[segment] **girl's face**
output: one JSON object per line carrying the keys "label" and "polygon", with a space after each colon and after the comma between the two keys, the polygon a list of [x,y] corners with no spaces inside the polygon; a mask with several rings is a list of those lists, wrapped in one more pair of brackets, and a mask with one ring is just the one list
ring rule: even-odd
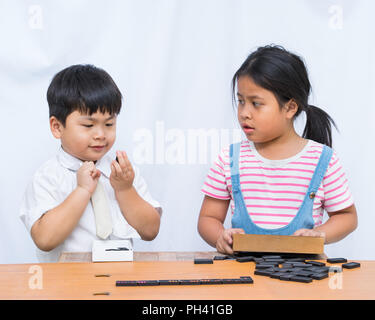
{"label": "girl's face", "polygon": [[247,138],[255,143],[262,143],[269,142],[285,134],[293,125],[293,117],[296,111],[291,111],[287,102],[281,109],[274,93],[259,86],[248,76],[242,76],[238,78],[237,85],[238,90],[237,94],[238,98],[238,120]]}

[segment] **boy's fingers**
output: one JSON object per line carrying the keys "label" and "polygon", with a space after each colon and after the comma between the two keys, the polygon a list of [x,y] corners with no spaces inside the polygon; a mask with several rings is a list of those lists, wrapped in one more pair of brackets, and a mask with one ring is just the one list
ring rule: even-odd
{"label": "boy's fingers", "polygon": [[131,170],[132,168],[131,164],[129,160],[125,151],[117,151],[116,153],[118,160],[119,163],[121,168],[125,171],[127,170]]}
{"label": "boy's fingers", "polygon": [[129,160],[125,151],[122,151],[123,157],[126,164],[126,165],[131,167],[131,165],[130,160]]}
{"label": "boy's fingers", "polygon": [[111,170],[112,168],[112,173],[116,176],[120,176],[122,172],[121,168],[118,162],[117,164],[117,161],[112,161]]}

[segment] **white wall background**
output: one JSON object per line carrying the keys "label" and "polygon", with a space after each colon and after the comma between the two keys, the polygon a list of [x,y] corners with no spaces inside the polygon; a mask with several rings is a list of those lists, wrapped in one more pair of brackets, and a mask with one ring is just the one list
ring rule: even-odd
{"label": "white wall background", "polygon": [[[136,165],[140,167],[154,197],[163,205],[164,211],[160,232],[153,242],[136,241],[136,250],[182,250],[190,251],[211,249],[197,234],[196,225],[202,199],[200,188],[210,165],[221,146],[236,138],[238,130],[235,113],[231,105],[230,80],[247,55],[258,46],[273,43],[280,44],[305,57],[313,87],[311,102],[325,109],[337,122],[341,133],[334,133],[334,146],[346,170],[359,215],[359,228],[344,240],[325,247],[328,256],[342,256],[354,259],[375,259],[373,232],[375,221],[372,197],[375,191],[372,183],[375,179],[373,166],[375,67],[374,21],[370,15],[375,9],[375,2],[371,0],[273,0],[263,1],[241,0],[136,0],[131,1],[57,0],[12,1],[0,0],[0,107],[1,113],[0,138],[0,227],[0,263],[20,263],[35,262],[35,246],[18,216],[20,200],[26,185],[34,171],[45,161],[54,155],[59,145],[49,132],[46,90],[54,74],[69,65],[80,63],[91,63],[108,71],[117,83],[124,96],[123,108],[119,117],[116,147],[127,150]],[[194,143],[198,128],[202,129],[198,146]],[[303,128],[303,120],[299,120],[299,126]]]}

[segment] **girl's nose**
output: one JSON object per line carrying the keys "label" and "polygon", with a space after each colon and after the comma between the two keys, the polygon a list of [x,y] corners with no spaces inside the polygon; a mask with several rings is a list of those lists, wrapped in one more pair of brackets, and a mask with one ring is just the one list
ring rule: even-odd
{"label": "girl's nose", "polygon": [[251,108],[247,105],[244,106],[239,109],[239,115],[241,119],[251,119],[252,117]]}

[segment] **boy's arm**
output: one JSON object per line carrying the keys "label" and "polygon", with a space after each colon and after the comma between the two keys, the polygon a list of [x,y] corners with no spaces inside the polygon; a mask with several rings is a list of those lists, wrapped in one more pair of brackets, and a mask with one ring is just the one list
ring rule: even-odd
{"label": "boy's arm", "polygon": [[137,231],[143,240],[152,240],[158,235],[160,224],[160,216],[158,211],[150,204],[141,197],[139,195],[133,186],[133,183],[135,174],[130,162],[127,157],[125,152],[117,152],[117,157],[118,161],[113,161],[111,165],[111,171],[110,182],[115,191],[115,195],[122,213],[127,222]]}
{"label": "boy's arm", "polygon": [[95,189],[101,172],[95,168],[93,162],[85,162],[77,172],[77,186],[61,204],[54,208],[48,211],[37,220],[33,225],[31,229],[31,236],[38,248],[44,251],[49,251],[54,249],[60,244],[69,236],[76,226],[83,213],[86,208],[91,196]]}
{"label": "boy's arm", "polygon": [[155,208],[142,198],[138,194],[134,187],[125,190],[115,191],[116,198],[119,204],[122,213],[127,222],[137,231],[143,240],[153,240],[157,235],[159,231],[160,223],[160,216],[158,212]]}
{"label": "boy's arm", "polygon": [[296,231],[293,235],[302,236],[323,236],[325,239],[325,244],[333,243],[338,241],[344,238],[349,234],[355,230],[357,226],[357,214],[356,209],[354,204],[349,207],[339,211],[333,212],[328,212],[329,218],[325,223],[311,230],[307,229],[301,229]]}

